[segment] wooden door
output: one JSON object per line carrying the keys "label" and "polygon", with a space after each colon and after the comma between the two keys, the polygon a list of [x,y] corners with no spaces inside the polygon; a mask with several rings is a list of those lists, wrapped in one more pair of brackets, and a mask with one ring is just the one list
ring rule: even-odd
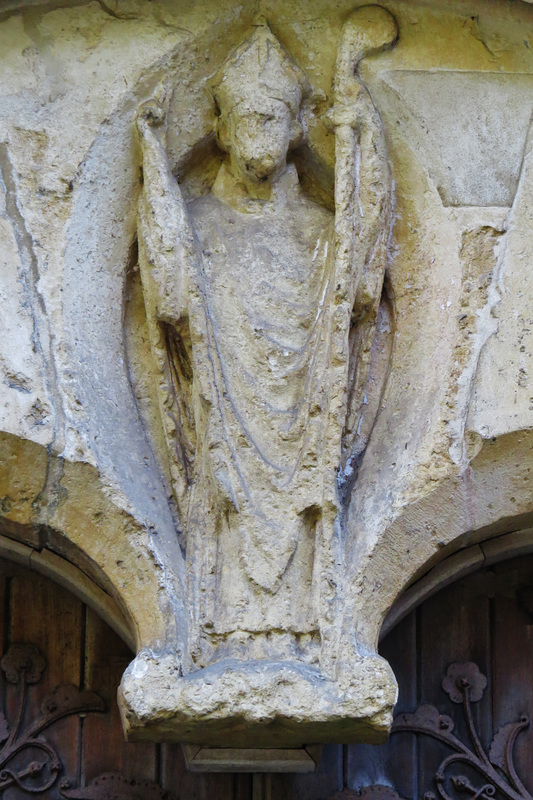
{"label": "wooden door", "polygon": [[357,790],[364,795],[426,799],[482,800],[530,798],[527,789],[533,791],[533,733],[528,722],[533,715],[533,556],[506,561],[462,579],[425,602],[398,625],[383,642],[381,652],[390,662],[398,679],[400,691],[393,733],[388,743],[382,747],[357,746],[348,749],[347,787],[353,791],[342,793],[346,800]]}
{"label": "wooden door", "polygon": [[[342,787],[342,747],[327,747],[319,770],[311,775],[198,774],[187,771],[180,745],[130,744],[124,742],[116,698],[117,689],[123,672],[134,656],[115,633],[89,608],[69,592],[42,576],[5,561],[0,566],[0,800],[26,800],[30,797],[115,800],[259,800],[299,798],[303,800],[323,800]],[[44,728],[38,729],[48,719],[52,721]]]}
{"label": "wooden door", "polygon": [[[529,715],[533,714],[533,557],[512,560],[465,578],[434,596],[404,619],[382,644],[381,651],[390,661],[401,685],[395,732],[385,746],[327,746],[318,772],[308,775],[199,774],[187,772],[180,746],[124,743],[115,695],[123,671],[132,658],[131,652],[97,615],[69,592],[35,573],[7,563],[0,566],[0,799],[19,800],[30,797],[111,800],[314,800],[365,798],[378,800],[452,798],[456,800],[531,800],[520,781],[531,789],[533,766],[533,734],[529,728]],[[486,762],[487,779],[472,760],[447,764],[443,781],[434,781],[444,760],[454,752],[445,737],[450,732],[467,752]],[[461,677],[470,683],[470,713],[465,711]],[[502,731],[491,748],[495,733]]]}

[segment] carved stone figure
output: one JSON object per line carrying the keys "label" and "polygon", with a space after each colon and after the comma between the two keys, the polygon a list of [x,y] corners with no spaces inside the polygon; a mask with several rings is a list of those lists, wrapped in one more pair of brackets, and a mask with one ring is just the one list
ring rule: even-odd
{"label": "carved stone figure", "polygon": [[154,102],[143,106],[137,119],[143,154],[144,185],[139,208],[139,259],[153,351],[161,381],[160,404],[171,456],[175,493],[186,539],[195,662],[202,666],[221,657],[292,657],[305,650],[306,659],[317,663],[331,612],[335,583],[334,524],[339,512],[338,469],[353,454],[384,275],[390,220],[390,178],[379,117],[354,68],[367,51],[394,42],[397,27],[389,15],[385,31],[368,25],[369,8],[346,28],[338,57],[335,107],[330,116],[337,135],[335,215],[308,199],[300,189],[295,166],[287,163],[287,155],[303,138],[300,104],[311,87],[264,21],[224,62],[213,82],[218,144],[228,155],[209,194],[186,205],[165,153],[163,115]]}
{"label": "carved stone figure", "polygon": [[143,188],[139,204],[139,261],[153,355],[160,380],[160,409],[167,440],[175,494],[186,543],[191,624],[190,653],[195,668],[233,659],[304,662],[331,675],[335,658],[333,623],[341,556],[339,539],[340,485],[347,480],[364,445],[361,418],[385,271],[391,208],[391,180],[380,118],[356,70],[361,58],[393,44],[398,33],[393,17],[379,6],[360,8],[345,25],[337,59],[334,108],[328,114],[336,135],[335,214],[312,201],[300,189],[297,170],[286,158],[305,136],[300,105],[311,89],[307,79],[262,19],[251,34],[223,63],[211,85],[218,112],[216,131],[218,143],[227,154],[209,194],[187,204],[172,173],[165,147],[165,114],[155,101],[142,106],[137,121],[142,149]]}

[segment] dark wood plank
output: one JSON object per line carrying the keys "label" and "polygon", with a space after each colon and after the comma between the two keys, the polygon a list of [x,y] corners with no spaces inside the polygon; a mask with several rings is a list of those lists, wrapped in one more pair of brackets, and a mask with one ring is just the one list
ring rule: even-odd
{"label": "dark wood plank", "polygon": [[[402,797],[411,798],[416,796],[416,737],[411,734],[396,734],[383,746],[363,745],[354,745],[347,748],[347,788],[358,789],[364,786],[388,782],[393,783],[396,789]],[[415,710],[417,699],[416,670],[416,616],[414,611],[398,624],[381,643],[380,652],[391,664],[399,685],[399,696],[395,713]]]}
{"label": "dark wood plank", "polygon": [[[62,684],[68,684],[79,687],[81,670],[81,640],[83,624],[83,607],[81,602],[67,591],[47,579],[29,571],[16,570],[10,580],[10,598],[9,643],[31,643],[37,646],[46,659],[47,665],[40,682],[30,687],[23,726],[29,725],[39,714],[42,700],[49,691]],[[79,716],[73,716],[59,721],[46,730],[46,740],[56,749],[64,768],[63,775],[74,780],[78,779],[77,771],[81,724]],[[17,705],[18,691],[16,686],[7,684],[6,703],[9,718],[13,720]],[[56,789],[50,796],[58,796]]]}
{"label": "dark wood plank", "polygon": [[[442,687],[442,681],[452,663],[475,662],[489,680],[489,685],[481,702],[472,705],[472,715],[483,744],[488,746],[492,723],[490,685],[491,671],[490,616],[488,591],[490,576],[479,575],[466,578],[441,591],[424,603],[418,610],[418,658],[418,701],[436,706],[440,712],[452,716],[455,723],[455,733],[466,743],[470,742],[462,705],[451,702]],[[435,791],[434,776],[442,758],[451,753],[449,749],[427,736],[418,736],[418,795],[422,796],[426,791]]]}
{"label": "dark wood plank", "polygon": [[271,781],[271,795],[278,800],[292,800],[297,797],[303,800],[323,800],[341,789],[343,785],[343,749],[341,745],[330,745],[323,748],[321,760],[315,772],[301,775],[287,774],[272,774]]}
{"label": "dark wood plank", "polygon": [[108,713],[100,715],[89,715],[84,721],[82,735],[82,778],[86,782],[106,771],[119,772],[132,779],[158,780],[158,746],[151,743],[125,743],[116,697],[118,686],[123,673],[133,656],[129,649],[120,639],[91,609],[86,609],[85,661],[84,679],[85,687],[96,691],[105,699]]}
{"label": "dark wood plank", "polygon": [[[164,787],[172,791],[174,795],[184,800],[233,800],[236,793],[236,786],[242,789],[246,782],[231,773],[192,773],[187,770],[181,745],[161,745],[161,782]],[[241,790],[240,798],[248,800],[249,796],[243,795]]]}
{"label": "dark wood plank", "polygon": [[[9,616],[10,574],[5,568],[0,570],[0,657],[6,652],[9,645]],[[4,671],[0,669],[0,710],[7,711],[6,702],[6,683]]]}
{"label": "dark wood plank", "polygon": [[[9,644],[9,613],[10,591],[10,582],[11,576],[8,571],[4,569],[0,571],[0,654],[3,655]],[[0,680],[3,680],[3,671],[1,670]]]}
{"label": "dark wood plank", "polygon": [[[495,595],[493,601],[493,717],[494,733],[506,723],[518,721],[524,715],[533,719],[533,618],[528,610],[529,604],[527,597],[533,596],[533,561],[528,558],[508,562],[494,567],[497,579]],[[515,748],[515,766],[520,777],[530,791],[533,787],[530,775],[533,762],[533,737],[530,729],[518,736]]]}
{"label": "dark wood plank", "polygon": [[250,800],[252,796],[252,782],[253,776],[250,774],[243,773],[241,774],[234,774],[233,800]]}

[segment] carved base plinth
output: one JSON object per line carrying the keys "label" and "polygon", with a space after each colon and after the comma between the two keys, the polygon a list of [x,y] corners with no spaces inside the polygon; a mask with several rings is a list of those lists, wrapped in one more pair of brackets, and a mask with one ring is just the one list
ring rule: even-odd
{"label": "carved base plinth", "polygon": [[173,741],[219,747],[292,748],[321,743],[383,742],[392,721],[392,711],[396,698],[396,684],[388,664],[377,655],[361,657],[351,666],[350,679],[344,686],[327,678],[318,671],[298,662],[224,661],[181,678],[177,662],[173,656],[142,651],[125,673],[119,691],[119,701],[127,738],[131,740]]}
{"label": "carved base plinth", "polygon": [[220,772],[263,773],[267,772],[282,773],[307,773],[315,771],[320,760],[322,747],[318,746],[311,746],[307,748],[250,748],[206,747],[184,744],[182,747],[188,769],[192,772]]}

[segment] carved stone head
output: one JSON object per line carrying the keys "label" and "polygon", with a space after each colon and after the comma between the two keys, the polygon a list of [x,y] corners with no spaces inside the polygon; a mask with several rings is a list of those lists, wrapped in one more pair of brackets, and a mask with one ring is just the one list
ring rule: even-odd
{"label": "carved stone head", "polygon": [[233,169],[252,181],[266,180],[284,166],[288,150],[298,144],[303,134],[300,118],[300,107],[303,96],[308,92],[308,84],[304,74],[290,58],[264,20],[259,22],[252,35],[241,44],[226,60],[215,77],[212,86],[214,96],[219,112],[217,120],[217,136],[220,146],[230,154]]}

